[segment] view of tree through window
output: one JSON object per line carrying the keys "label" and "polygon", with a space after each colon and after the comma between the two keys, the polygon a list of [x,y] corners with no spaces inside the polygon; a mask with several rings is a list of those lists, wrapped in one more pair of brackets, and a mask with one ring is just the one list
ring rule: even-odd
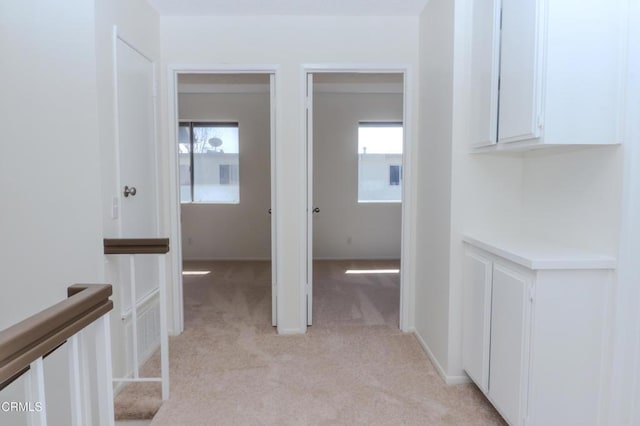
{"label": "view of tree through window", "polygon": [[358,132],[358,202],[400,202],[402,197],[402,184],[403,124],[398,122],[360,122]]}
{"label": "view of tree through window", "polygon": [[239,131],[237,123],[181,122],[179,126],[179,138],[178,145],[180,165],[180,195],[182,203],[239,203]]}

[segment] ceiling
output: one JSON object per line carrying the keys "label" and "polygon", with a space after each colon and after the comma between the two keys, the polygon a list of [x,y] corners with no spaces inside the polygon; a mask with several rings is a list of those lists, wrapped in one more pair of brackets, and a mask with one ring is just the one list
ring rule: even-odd
{"label": "ceiling", "polygon": [[207,15],[230,16],[281,15],[336,16],[418,16],[422,11],[428,0],[148,0],[162,16],[194,16]]}

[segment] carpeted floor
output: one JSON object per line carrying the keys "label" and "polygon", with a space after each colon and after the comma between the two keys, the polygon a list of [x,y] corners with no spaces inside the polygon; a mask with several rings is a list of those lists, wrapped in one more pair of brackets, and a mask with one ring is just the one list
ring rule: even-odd
{"label": "carpeted floor", "polygon": [[[187,264],[184,269],[212,271],[204,276],[185,276],[185,333],[170,340],[171,398],[163,404],[151,425],[320,425],[327,424],[399,425],[501,425],[505,423],[473,385],[445,386],[413,335],[400,332],[398,328],[399,278],[398,274],[346,275],[345,269],[398,268],[398,262],[325,261],[315,262],[314,287],[314,324],[306,335],[278,336],[271,325],[271,304],[270,271],[268,262],[212,262]],[[158,357],[154,356],[148,365],[150,369],[158,368]]]}

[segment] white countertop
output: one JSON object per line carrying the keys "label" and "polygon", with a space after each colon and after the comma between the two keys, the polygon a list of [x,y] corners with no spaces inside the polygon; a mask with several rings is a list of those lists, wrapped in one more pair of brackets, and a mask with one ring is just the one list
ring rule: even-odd
{"label": "white countertop", "polygon": [[548,243],[524,239],[509,238],[505,239],[464,235],[462,241],[532,270],[573,269],[616,269],[617,261],[614,257],[602,255],[584,250],[563,247]]}

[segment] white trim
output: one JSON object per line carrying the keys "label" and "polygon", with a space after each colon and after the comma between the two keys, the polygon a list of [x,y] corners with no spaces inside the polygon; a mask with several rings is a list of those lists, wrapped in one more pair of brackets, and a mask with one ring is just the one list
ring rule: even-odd
{"label": "white trim", "polygon": [[[640,124],[638,120],[640,109],[637,100],[640,93],[640,76],[637,71],[640,64],[640,52],[636,49],[629,48],[624,80],[626,85],[625,104],[625,111],[620,123],[624,130],[623,155],[623,163],[622,208],[618,259],[617,280],[615,284],[611,376],[610,386],[611,390],[605,403],[608,410],[605,424],[626,425],[640,425],[640,290],[637,285],[640,278],[640,266],[637,261],[637,254],[640,249],[640,227],[636,219],[640,216]],[[628,2],[627,16],[629,25],[623,25],[628,31],[628,47],[636,46],[640,40],[640,4],[636,2]]]}
{"label": "white trim", "polygon": [[417,143],[417,138],[414,134],[413,98],[414,88],[412,67],[407,66],[404,73],[403,116],[404,129],[403,164],[402,208],[401,287],[400,316],[399,322],[400,329],[404,331],[414,327],[415,274],[413,262],[415,251],[414,235],[416,234],[416,214],[414,205],[416,194],[414,190],[415,162],[414,148]]}
{"label": "white trim", "polygon": [[463,384],[472,383],[471,379],[467,375],[459,376],[450,376],[445,373],[445,371],[436,358],[427,344],[422,337],[416,330],[411,330],[419,343],[425,352],[432,364],[443,381],[448,385],[458,385]]}
{"label": "white trim", "polygon": [[[314,85],[314,93],[350,94],[352,93],[395,94],[401,94],[403,90],[403,83],[318,83]],[[268,84],[259,83],[257,84],[226,84],[222,83],[208,84],[184,83],[178,83],[178,93],[183,94],[244,94],[269,93],[270,88]]]}
{"label": "white trim", "polygon": [[[412,66],[407,64],[329,64],[302,64],[301,69],[301,96],[300,113],[301,121],[301,140],[305,140],[306,136],[305,110],[306,86],[306,75],[314,73],[374,73],[403,74],[404,78],[403,111],[404,136],[403,155],[402,214],[401,276],[400,293],[401,291],[399,325],[401,330],[406,332],[414,327],[414,312],[413,305],[415,290],[414,267],[412,258],[415,254],[414,238],[416,226],[414,206],[416,193],[413,188],[415,155],[412,154],[417,141],[414,135],[413,96],[414,86]],[[301,184],[301,199],[303,203],[301,210],[303,212],[300,247],[305,247],[307,243],[307,194],[306,184]],[[301,296],[306,296],[306,264],[309,259],[303,258],[300,265],[301,273]],[[300,176],[308,175],[308,167],[304,167],[308,160],[307,148],[305,148],[300,163],[305,169]],[[306,297],[301,297],[300,307],[302,314],[306,313]]]}
{"label": "white trim", "polygon": [[[178,136],[178,87],[177,79],[179,74],[266,74],[274,76],[274,86],[277,91],[280,69],[279,65],[267,65],[245,64],[241,65],[225,64],[201,65],[170,64],[167,69],[168,121],[169,132],[168,145],[168,161],[170,186],[169,191],[169,201],[170,237],[174,247],[169,254],[174,278],[170,281],[173,286],[171,290],[173,312],[171,335],[181,334],[184,330],[183,287],[182,270],[182,237],[180,220],[181,208],[179,189],[178,157],[174,148],[177,144]],[[272,267],[275,272],[275,277],[282,276],[281,265],[275,254],[282,251],[280,244],[277,208],[279,200],[277,189],[280,179],[277,167],[277,158],[272,154],[277,154],[280,137],[280,108],[276,108],[280,97],[275,93],[275,101],[271,105],[272,123],[276,123],[275,138],[271,142],[272,157],[270,174],[272,201],[271,237],[275,242],[276,251],[271,253]],[[282,286],[277,286],[277,300],[283,300]],[[281,304],[277,304],[277,319],[282,318]]]}
{"label": "white trim", "polygon": [[[325,261],[361,261],[365,260],[370,261],[401,261],[397,256],[391,256],[387,257],[383,256],[379,256],[373,257],[369,256],[361,257],[356,257],[350,256],[348,257],[314,257],[314,260]],[[403,331],[409,332],[409,330],[405,330]]]}
{"label": "white trim", "polygon": [[271,265],[272,320],[272,326],[277,326],[278,321],[277,296],[278,289],[277,280],[278,273],[277,268],[274,264],[278,257],[278,248],[276,243],[277,239],[277,225],[275,211],[277,203],[276,190],[277,186],[277,182],[275,178],[277,149],[275,142],[277,138],[277,122],[276,118],[277,114],[276,77],[274,73],[269,74],[270,119],[270,177],[271,181],[270,204],[269,215],[270,213],[271,237],[271,251],[270,255]]}
{"label": "white trim", "polygon": [[215,258],[203,257],[201,258],[183,258],[183,261],[188,262],[206,262],[227,261],[267,261],[271,260],[271,257],[219,257]]}
{"label": "white trim", "polygon": [[246,94],[269,93],[270,89],[270,84],[223,84],[225,83],[209,84],[178,83],[178,94]]}
{"label": "white trim", "polygon": [[119,115],[118,76],[117,43],[119,38],[117,26],[114,26],[112,32],[112,60],[113,84],[112,88],[114,97],[113,102],[114,132],[114,142],[116,174],[114,193],[117,200],[118,210],[117,231],[117,235],[122,237],[121,203],[120,196],[120,188],[122,188],[121,176],[120,153],[120,145],[119,130],[120,126],[119,119]]}
{"label": "white trim", "polygon": [[338,94],[347,93],[345,94],[354,93],[377,94],[402,94],[403,90],[403,83],[316,83],[314,86],[314,93],[327,93]]}
{"label": "white trim", "polygon": [[[301,124],[299,127],[299,140],[304,142],[303,147],[300,151],[299,165],[300,169],[299,176],[303,177],[299,183],[299,195],[300,205],[298,210],[300,213],[299,246],[303,255],[300,256],[300,260],[299,269],[300,273],[299,296],[299,317],[300,333],[305,333],[307,328],[307,282],[309,275],[309,260],[307,251],[308,247],[308,201],[307,197],[308,189],[308,179],[309,171],[307,166],[308,158],[308,154],[307,127],[306,123],[307,113],[307,91],[308,89],[307,72],[303,65],[300,69],[300,102],[299,107]],[[284,334],[280,329],[279,333]]]}
{"label": "white trim", "polygon": [[169,232],[172,249],[168,254],[170,259],[171,269],[173,276],[169,282],[174,286],[170,291],[172,295],[172,318],[170,330],[171,335],[180,335],[184,330],[182,263],[181,215],[180,186],[178,168],[179,159],[174,149],[179,139],[177,123],[178,119],[177,72],[169,66],[168,73],[167,90],[168,112],[167,117],[168,123],[168,140],[167,155],[169,175],[169,224],[170,228]]}
{"label": "white trim", "polygon": [[281,335],[289,335],[304,334],[306,331],[306,327],[304,328],[284,328],[278,327],[278,334]]}
{"label": "white trim", "polygon": [[314,164],[313,159],[313,146],[314,122],[313,105],[314,87],[313,83],[314,77],[313,73],[305,72],[306,81],[305,90],[305,116],[306,178],[306,189],[305,193],[306,199],[306,264],[307,270],[306,284],[303,288],[303,293],[307,296],[305,297],[306,315],[306,325],[310,327],[313,323],[313,233],[314,209],[317,207],[314,205],[313,180],[314,173],[313,168]]}

